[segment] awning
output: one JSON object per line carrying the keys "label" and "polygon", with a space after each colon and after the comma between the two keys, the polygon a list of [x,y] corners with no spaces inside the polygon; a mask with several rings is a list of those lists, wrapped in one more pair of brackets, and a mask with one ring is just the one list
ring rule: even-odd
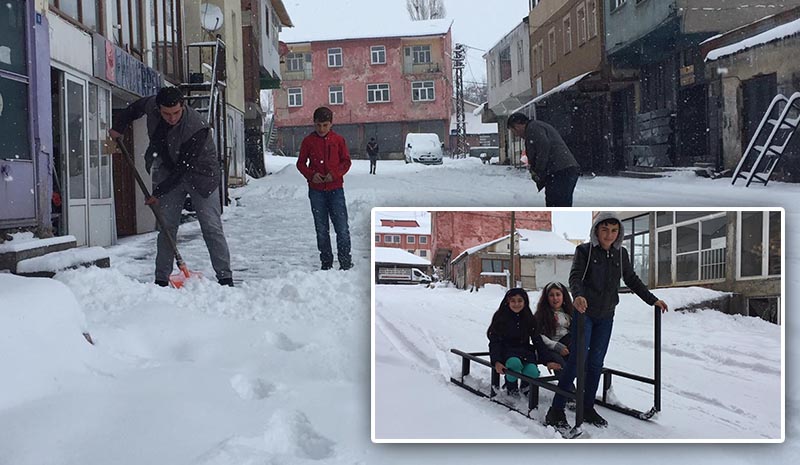
{"label": "awning", "polygon": [[281,84],[281,80],[278,76],[268,72],[262,66],[259,73],[259,87],[261,90],[272,89],[279,89]]}
{"label": "awning", "polygon": [[530,106],[542,101],[555,94],[567,90],[576,85],[585,78],[594,73],[592,72],[588,72],[577,76],[564,82],[542,94],[534,98],[527,103],[515,109],[513,112],[522,112]]}

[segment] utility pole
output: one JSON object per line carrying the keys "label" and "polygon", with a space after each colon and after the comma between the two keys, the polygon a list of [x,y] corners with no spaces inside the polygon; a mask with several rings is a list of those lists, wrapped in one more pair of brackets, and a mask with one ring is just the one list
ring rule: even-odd
{"label": "utility pole", "polygon": [[453,52],[453,66],[455,74],[455,83],[456,101],[455,105],[456,113],[456,123],[457,141],[455,153],[465,156],[467,151],[466,132],[466,127],[464,111],[463,78],[463,71],[465,64],[466,56],[466,52],[464,44],[455,44]]}
{"label": "utility pole", "polygon": [[515,272],[515,259],[514,261],[515,253],[515,212],[511,211],[510,243],[510,269],[511,283],[510,287],[516,287]]}

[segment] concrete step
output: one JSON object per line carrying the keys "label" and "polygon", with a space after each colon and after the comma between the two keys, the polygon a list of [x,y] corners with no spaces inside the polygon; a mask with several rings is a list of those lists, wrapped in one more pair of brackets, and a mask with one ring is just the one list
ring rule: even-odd
{"label": "concrete step", "polygon": [[645,179],[659,178],[664,177],[663,172],[652,172],[633,170],[627,170],[625,171],[620,171],[615,174],[618,176],[623,177]]}
{"label": "concrete step", "polygon": [[34,277],[52,277],[59,272],[68,269],[76,269],[82,267],[96,266],[102,268],[110,268],[110,258],[107,251],[101,247],[81,247],[49,253],[39,256],[23,260],[17,263],[15,274],[23,276]]}
{"label": "concrete step", "polygon": [[78,246],[74,236],[59,236],[45,239],[19,237],[13,240],[0,244],[0,270],[7,270],[14,274],[17,270],[17,264],[21,261],[45,255],[49,253],[57,252],[72,249]]}

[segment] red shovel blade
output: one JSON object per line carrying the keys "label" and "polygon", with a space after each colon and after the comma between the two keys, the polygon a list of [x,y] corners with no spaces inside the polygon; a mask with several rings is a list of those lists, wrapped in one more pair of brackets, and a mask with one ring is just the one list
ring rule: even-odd
{"label": "red shovel blade", "polygon": [[185,266],[179,267],[180,271],[169,276],[169,281],[172,287],[178,289],[182,288],[186,281],[190,279],[195,279],[202,278],[202,274],[198,272],[192,272]]}

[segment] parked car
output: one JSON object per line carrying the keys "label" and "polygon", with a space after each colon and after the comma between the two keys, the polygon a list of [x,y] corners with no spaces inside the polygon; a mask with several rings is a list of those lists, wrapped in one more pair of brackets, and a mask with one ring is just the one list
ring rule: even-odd
{"label": "parked car", "polygon": [[410,133],[406,135],[404,155],[406,163],[416,162],[426,164],[443,164],[443,153],[444,145],[439,139],[438,135],[434,133]]}
{"label": "parked car", "polygon": [[399,267],[382,267],[378,268],[377,281],[380,284],[426,284],[432,281],[431,277],[416,268]]}
{"label": "parked car", "polygon": [[469,157],[475,157],[480,158],[483,163],[487,164],[491,163],[493,158],[499,157],[499,147],[493,146],[480,146],[478,147],[471,147],[469,153]]}

